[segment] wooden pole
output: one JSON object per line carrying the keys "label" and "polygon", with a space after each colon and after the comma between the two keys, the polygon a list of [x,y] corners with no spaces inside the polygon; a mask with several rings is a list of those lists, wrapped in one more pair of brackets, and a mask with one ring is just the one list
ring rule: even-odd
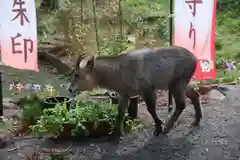
{"label": "wooden pole", "polygon": [[3,88],[2,85],[3,87],[2,82],[2,72],[0,72],[0,116],[3,116]]}
{"label": "wooden pole", "polygon": [[[0,116],[3,116],[3,88],[2,85],[3,87],[2,82],[2,73],[0,70]],[[0,45],[0,54],[1,56],[0,57],[2,57],[1,52],[1,42]]]}
{"label": "wooden pole", "polygon": [[122,13],[121,0],[119,0],[119,4],[118,8],[119,6],[118,11],[119,9],[118,13],[119,11],[118,17],[119,15],[119,19],[120,31],[120,38],[122,41],[123,37],[123,19],[122,15],[123,17]]}
{"label": "wooden pole", "polygon": [[92,0],[92,4],[94,17],[94,24],[95,28],[96,40],[98,52],[99,55],[100,53],[100,46],[99,37],[97,25],[96,12],[95,0]]}
{"label": "wooden pole", "polygon": [[[171,47],[172,45],[172,40],[173,42],[172,38],[173,26],[173,16],[172,18],[173,12],[173,6],[174,0],[170,0],[170,5],[169,9],[170,7],[169,11],[170,15],[169,22],[169,43]],[[171,112],[172,110],[172,106],[173,104],[172,99],[173,101],[172,97],[172,94],[170,90],[168,93],[168,111]]]}
{"label": "wooden pole", "polygon": [[170,15],[169,28],[169,38],[170,46],[172,46],[172,39],[173,25],[173,17],[172,19],[173,11],[173,5],[174,1],[173,3],[174,0],[170,0],[170,9],[169,11]]}

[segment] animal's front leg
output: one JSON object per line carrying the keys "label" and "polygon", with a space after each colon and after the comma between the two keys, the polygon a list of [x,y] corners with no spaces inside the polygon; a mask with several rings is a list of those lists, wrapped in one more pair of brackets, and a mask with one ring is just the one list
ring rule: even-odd
{"label": "animal's front leg", "polygon": [[173,106],[173,100],[172,102],[173,99],[171,90],[169,90],[168,95],[168,113],[172,112]]}
{"label": "animal's front leg", "polygon": [[158,117],[156,111],[156,95],[154,91],[149,91],[144,93],[145,102],[147,106],[147,108],[148,110],[155,122],[155,128],[154,135],[157,136],[162,132],[162,122]]}
{"label": "animal's front leg", "polygon": [[129,97],[127,96],[120,96],[119,100],[118,109],[118,114],[116,118],[116,127],[115,131],[117,135],[121,136],[123,132],[124,126],[124,120],[126,111],[128,107],[129,99]]}

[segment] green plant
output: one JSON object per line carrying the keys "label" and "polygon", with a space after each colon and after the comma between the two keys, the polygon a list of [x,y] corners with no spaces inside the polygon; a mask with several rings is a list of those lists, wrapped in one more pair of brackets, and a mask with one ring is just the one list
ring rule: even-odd
{"label": "green plant", "polygon": [[108,55],[116,55],[120,54],[128,48],[128,41],[125,39],[120,39],[120,36],[118,35],[116,35],[113,39],[107,42],[104,46],[102,50],[103,54]]}
{"label": "green plant", "polygon": [[134,120],[130,119],[126,119],[125,123],[124,130],[125,133],[129,132],[133,132],[138,130],[144,125],[141,125],[137,119],[132,119]]}
{"label": "green plant", "polygon": [[156,22],[158,22],[155,28],[155,32],[157,33],[159,38],[165,40],[166,42],[169,41],[169,30],[168,23],[168,19],[163,20],[161,19]]}
{"label": "green plant", "polygon": [[220,56],[217,56],[216,59],[216,68],[219,69],[223,69],[225,67],[225,63],[226,63],[225,59]]}
{"label": "green plant", "polygon": [[220,38],[219,40],[218,36],[215,43],[215,46],[216,50],[221,50],[222,48],[222,43]]}
{"label": "green plant", "polygon": [[18,103],[21,108],[23,117],[23,119],[22,119],[25,124],[31,125],[35,124],[40,117],[42,113],[43,109],[43,105],[42,102],[43,98],[48,97],[55,97],[56,93],[57,93],[55,88],[54,88],[50,85],[44,88],[37,84],[35,84],[33,88],[32,86],[32,90],[34,90],[34,92],[32,92],[27,96],[24,97],[20,99]]}
{"label": "green plant", "polygon": [[35,94],[33,94],[27,97],[23,97],[25,98],[21,99],[20,107],[22,108],[23,122],[27,124],[31,125],[35,124],[41,115],[42,111],[42,108],[41,103],[39,97]]}
{"label": "green plant", "polygon": [[231,0],[218,0],[218,9],[225,11],[230,11],[235,13],[239,13],[240,9],[239,11],[240,6],[240,2],[239,1]]}
{"label": "green plant", "polygon": [[[113,127],[114,129],[115,120],[116,114],[117,116],[117,111],[116,106],[112,106],[109,104],[104,104],[86,103],[78,102],[75,108],[68,110],[67,109],[65,104],[61,104],[57,105],[55,108],[47,109],[43,110],[43,114],[37,122],[37,124],[31,127],[34,133],[40,134],[47,133],[51,133],[57,136],[59,136],[64,129],[65,124],[70,124],[72,127],[71,132],[72,136],[83,135],[87,136],[89,133],[85,125],[87,123],[93,123],[94,127],[96,128],[101,121],[104,121],[109,123],[112,129]],[[137,121],[128,120],[127,122],[128,131],[131,130],[131,126],[137,124]]]}
{"label": "green plant", "polygon": [[32,128],[34,132],[43,133],[48,132],[59,135],[58,134],[63,130],[63,122],[64,122],[66,118],[67,110],[66,105],[62,106],[63,105],[57,105],[57,106],[53,108],[45,109],[44,108],[43,113],[40,118],[35,125],[30,128]]}
{"label": "green plant", "polygon": [[240,75],[239,76],[238,70],[229,71],[217,70],[217,78],[215,79],[207,80],[207,83],[210,84],[226,83],[233,82],[239,83],[239,79]]}
{"label": "green plant", "polygon": [[62,153],[52,153],[50,156],[50,160],[66,160],[66,155],[65,155]]}

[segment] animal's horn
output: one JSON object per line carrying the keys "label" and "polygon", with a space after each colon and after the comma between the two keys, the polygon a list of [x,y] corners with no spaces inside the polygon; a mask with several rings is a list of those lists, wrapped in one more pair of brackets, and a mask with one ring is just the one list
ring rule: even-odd
{"label": "animal's horn", "polygon": [[94,62],[95,56],[88,56],[84,58],[80,61],[79,66],[79,68],[85,68],[88,64],[89,61],[93,60]]}

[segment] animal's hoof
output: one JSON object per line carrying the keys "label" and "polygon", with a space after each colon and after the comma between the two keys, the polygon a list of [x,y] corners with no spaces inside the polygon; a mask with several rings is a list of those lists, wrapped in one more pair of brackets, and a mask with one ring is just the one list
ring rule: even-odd
{"label": "animal's hoof", "polygon": [[119,144],[120,140],[121,140],[121,136],[117,134],[113,134],[112,136],[111,134],[109,141],[111,142],[109,143],[115,144]]}
{"label": "animal's hoof", "polygon": [[153,134],[155,136],[159,136],[160,133],[162,133],[162,126],[160,124],[160,126],[155,128],[155,130]]}
{"label": "animal's hoof", "polygon": [[0,139],[0,149],[3,149],[7,147],[7,141],[2,139]]}
{"label": "animal's hoof", "polygon": [[164,135],[168,134],[169,132],[169,130],[165,130],[161,133]]}
{"label": "animal's hoof", "polygon": [[171,128],[169,127],[165,127],[162,133],[164,135],[168,134],[170,132]]}
{"label": "animal's hoof", "polygon": [[169,108],[168,111],[168,113],[171,113],[172,112],[172,108]]}
{"label": "animal's hoof", "polygon": [[200,125],[200,122],[201,121],[197,120],[195,121],[190,125],[196,127]]}

